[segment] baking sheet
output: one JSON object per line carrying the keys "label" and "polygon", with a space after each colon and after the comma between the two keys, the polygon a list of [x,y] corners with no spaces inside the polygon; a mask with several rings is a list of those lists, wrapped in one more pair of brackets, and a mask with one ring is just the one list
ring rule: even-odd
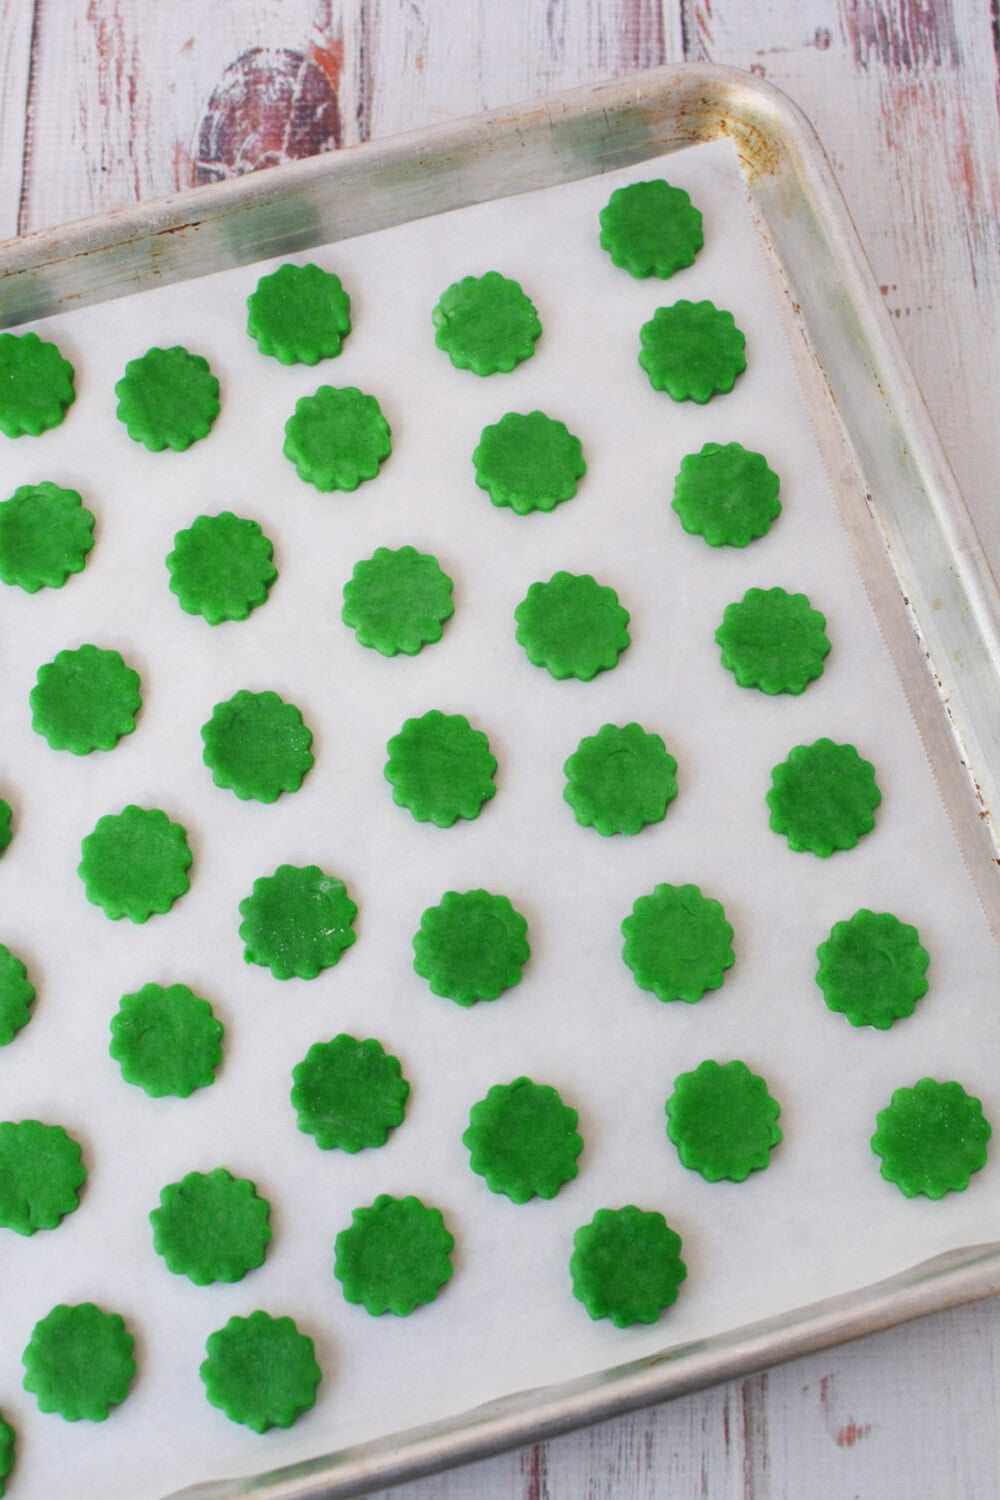
{"label": "baking sheet", "polygon": [[[867,1139],[893,1088],[927,1074],[959,1078],[997,1120],[997,959],[848,549],[798,390],[735,161],[722,143],[670,156],[661,172],[689,190],[705,215],[706,245],[696,264],[666,284],[631,281],[596,246],[596,212],[617,183],[656,175],[654,164],[409,225],[303,256],[338,271],[352,295],[354,330],[340,358],[311,370],[262,359],[244,333],[243,302],[265,265],[85,310],[44,324],[77,367],[79,398],[62,429],[5,448],[7,490],[40,477],[78,488],[98,518],[98,542],[84,575],[30,598],[5,588],[0,683],[7,709],[0,773],[19,823],[0,868],[4,942],[25,960],[39,993],[33,1022],[1,1056],[5,1117],[56,1120],[82,1141],[90,1175],[82,1207],[55,1232],[4,1237],[0,1401],[21,1433],[18,1494],[104,1496],[111,1471],[121,1493],[152,1497],[202,1478],[263,1470],[728,1329],[876,1279],[945,1249],[994,1236],[1000,1187],[991,1163],[963,1196],[911,1203],[880,1179]],[[443,1209],[456,1237],[455,1276],[437,1303],[406,1320],[375,1319],[344,1302],[331,1271],[334,1235],[379,1192],[414,1192]],[[568,1291],[571,1233],[602,1205],[658,1207],[681,1234],[690,1275],[677,1304],[654,1328],[623,1331],[590,1321]],[[317,1406],[289,1432],[255,1437],[206,1404],[197,1374],[207,1333],[256,1307],[291,1315],[314,1337],[325,1376]],[[662,1109],[674,1077],[707,1057],[743,1057],[781,1102],[785,1139],[768,1170],[741,1184],[708,1184],[682,1168],[664,1133]],[[512,1206],[470,1173],[461,1137],[472,1102],[520,1072],[552,1084],[580,1111],[581,1175],[552,1202]],[[343,1031],[380,1038],[414,1085],[407,1121],[383,1150],[343,1159],[298,1133],[287,1098],[291,1069],[312,1043]],[[20,1386],[20,1350],[52,1303],[89,1298],[122,1312],[136,1332],[140,1372],[128,1402],[98,1427],[42,1416]],[[219,1165],[252,1178],[274,1206],[267,1264],[233,1287],[198,1288],[168,1272],[153,1251],[147,1216],[166,1182]],[[411,969],[411,933],[444,890],[481,886],[506,893],[528,917],[533,957],[517,990],[468,1012],[433,996]],[[360,908],[357,945],[316,982],[282,982],[242,962],[236,905],[279,862],[316,863],[345,879]],[[914,921],[932,955],[930,993],[890,1034],[856,1031],[826,1011],[814,982],[816,943],[861,904]],[[726,905],[738,958],[723,987],[696,1006],[664,1005],[638,990],[620,957],[619,921],[659,881],[696,882]],[[100,816],[131,801],[161,807],[188,827],[195,859],[191,892],[167,915],[136,929],[86,905],[75,871],[80,841]],[[123,1083],[106,1047],[118,996],[147,982],[184,982],[211,1000],[228,1031],[220,1079],[188,1100],[151,1100]],[[793,854],[766,826],[770,766],[821,734],[853,742],[876,766],[884,797],[875,834],[828,862]],[[678,761],[679,795],[664,823],[627,842],[577,828],[562,799],[562,764],[584,733],[633,718],[661,734]],[[487,732],[500,764],[497,795],[476,823],[438,831],[395,807],[382,776],[385,743],[410,713],[459,710]],[[31,731],[27,699],[38,665],[84,640],[118,648],[143,677],[144,707],[135,736],[86,761],[53,752]],[[273,688],[303,710],[318,760],[299,793],[263,808],[215,788],[200,759],[200,728],[216,703],[240,688]],[[528,664],[514,639],[512,611],[531,583],[561,568],[595,573],[632,612],[632,645],[615,670],[589,684],[556,682]],[[826,615],[833,648],[823,678],[797,700],[743,692],[720,666],[712,635],[727,602],[774,583],[805,592]],[[365,652],[339,620],[341,588],[357,559],[406,542],[435,553],[456,582],[456,612],[441,643],[411,660]],[[163,565],[175,531],[224,507],[257,519],[275,542],[279,581],[248,622],[213,629],[178,610]],[[768,536],[744,551],[712,550],[682,532],[668,505],[679,458],[712,439],[762,450],[782,478],[783,514]],[[474,484],[470,456],[482,427],[510,409],[558,415],[582,439],[590,470],[576,499],[544,517],[496,511]],[[281,456],[282,428],[297,399],[325,382],[376,393],[393,430],[394,452],[377,479],[351,495],[319,496]],[[223,410],[210,439],[182,455],[146,453],[114,419],[113,386],[129,357],[177,341],[206,356],[223,384]],[[749,368],[732,393],[698,409],[653,392],[636,363],[638,329],[657,306],[681,297],[729,306],[747,335]],[[493,267],[523,282],[546,330],[535,357],[510,375],[478,381],[434,348],[429,311],[449,281]]]}

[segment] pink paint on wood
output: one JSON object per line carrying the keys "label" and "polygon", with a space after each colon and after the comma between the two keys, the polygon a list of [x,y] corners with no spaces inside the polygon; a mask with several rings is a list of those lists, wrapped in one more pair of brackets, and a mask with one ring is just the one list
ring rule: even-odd
{"label": "pink paint on wood", "polygon": [[548,1470],[547,1451],[543,1444],[537,1443],[522,1452],[520,1465],[524,1489],[523,1494],[524,1500],[549,1500]]}
{"label": "pink paint on wood", "polygon": [[770,1444],[767,1408],[768,1374],[764,1373],[744,1379],[739,1386],[740,1416],[740,1435],[742,1450],[742,1500],[763,1500],[769,1493]]}
{"label": "pink paint on wood", "polygon": [[910,71],[925,66],[958,66],[960,57],[956,27],[951,0],[841,0],[843,24],[852,48],[856,64],[866,69],[872,59],[896,71]]}
{"label": "pink paint on wood", "polygon": [[819,1384],[819,1403],[824,1425],[830,1437],[840,1449],[851,1448],[870,1434],[873,1426],[869,1423],[858,1423],[852,1418],[842,1423],[834,1410],[835,1398],[835,1385],[833,1375],[821,1377]]}

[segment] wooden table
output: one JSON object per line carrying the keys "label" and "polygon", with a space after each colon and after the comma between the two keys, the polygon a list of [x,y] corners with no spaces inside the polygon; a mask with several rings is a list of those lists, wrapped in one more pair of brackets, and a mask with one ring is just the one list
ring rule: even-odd
{"label": "wooden table", "polygon": [[[1000,34],[997,0],[481,0],[152,0],[0,0],[0,235],[13,235],[250,169],[665,62],[710,61],[748,69],[782,87],[805,109],[820,133],[992,563],[1000,574],[996,390],[1000,387],[1000,164],[998,117]],[[1000,1305],[975,1305],[591,1430],[395,1491],[408,1500],[688,1497],[856,1497],[860,1500],[910,1500],[917,1495],[992,1500],[999,1494],[997,1416],[1000,1403]]]}

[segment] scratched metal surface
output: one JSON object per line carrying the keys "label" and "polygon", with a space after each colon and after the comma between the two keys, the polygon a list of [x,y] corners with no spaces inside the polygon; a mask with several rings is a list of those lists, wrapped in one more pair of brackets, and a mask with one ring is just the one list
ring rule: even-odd
{"label": "scratched metal surface", "polygon": [[[980,395],[996,390],[1000,373],[1000,157],[996,108],[1000,25],[994,0],[546,0],[246,0],[210,7],[197,0],[154,7],[141,0],[0,0],[0,235],[21,232],[241,171],[671,60],[715,61],[760,71],[803,105],[821,134],[995,570],[1000,570],[1000,510],[994,504],[998,424],[982,420]],[[405,1500],[675,1496],[748,1497],[853,1496],[873,1500],[940,1494],[995,1500],[1000,1386],[1000,1305],[976,1304],[600,1427],[393,1492]]]}

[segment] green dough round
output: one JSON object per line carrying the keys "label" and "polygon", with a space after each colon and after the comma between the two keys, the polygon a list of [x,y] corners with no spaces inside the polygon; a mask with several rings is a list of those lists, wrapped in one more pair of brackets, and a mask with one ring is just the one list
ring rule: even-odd
{"label": "green dough round", "polygon": [[315,1043],[293,1071],[292,1107],[296,1110],[299,1131],[313,1136],[322,1150],[338,1148],[350,1154],[385,1145],[390,1132],[403,1122],[410,1085],[403,1076],[399,1059],[386,1053],[380,1043],[372,1038],[361,1040],[343,1033],[327,1043]]}
{"label": "green dough round", "polygon": [[357,938],[351,927],[358,910],[340,879],[326,874],[316,866],[299,867],[281,865],[272,876],[255,880],[251,895],[239,904],[243,921],[238,933],[245,946],[244,961],[268,967],[276,978],[284,980],[293,977],[314,980],[322,970],[334,966]]}
{"label": "green dough round", "polygon": [[916,928],[903,923],[892,914],[860,909],[849,920],[836,923],[817,951],[819,966],[816,978],[828,1009],[844,1014],[852,1025],[888,1029],[896,1020],[913,1014],[916,1003],[928,990],[926,975],[930,954],[921,946]]}
{"label": "green dough round", "polygon": [[222,1057],[223,1026],[214,1016],[211,1006],[182,983],[164,987],[150,982],[138,992],[122,995],[118,1011],[111,1021],[110,1056],[119,1063],[124,1081],[143,1089],[150,1097],[187,1097],[198,1088],[211,1086]]}
{"label": "green dough round", "polygon": [[468,1008],[478,1001],[490,1001],[521,981],[523,967],[530,955],[526,921],[506,897],[478,889],[462,893],[447,891],[439,904],[424,911],[418,931],[413,938],[415,971],[429,982],[432,992]]}
{"label": "green dough round", "polygon": [[605,724],[596,735],[583,738],[574,754],[564,764],[567,781],[563,794],[580,826],[593,827],[604,836],[637,834],[644,826],[664,820],[667,808],[677,795],[676,760],[667,751],[662,739],[633,722],[623,726]]}
{"label": "green dough round", "polygon": [[160,1193],[160,1206],[150,1212],[155,1249],[172,1273],[185,1275],[196,1285],[203,1286],[218,1282],[231,1283],[241,1280],[249,1271],[262,1265],[272,1234],[269,1221],[271,1204],[257,1193],[255,1185],[247,1179],[235,1178],[223,1167],[207,1173],[191,1172],[179,1182],[167,1185]]}
{"label": "green dough round", "polygon": [[185,451],[195,442],[207,436],[219,412],[219,383],[205,359],[179,345],[166,349],[151,347],[144,356],[128,362],[124,375],[115,386],[118,403],[116,415],[126,427],[130,438],[155,453],[165,450]]}
{"label": "green dough round", "polygon": [[778,494],[780,486],[779,476],[771,470],[762,454],[745,449],[738,443],[721,444],[705,443],[700,452],[685,455],[676,476],[672,506],[687,534],[701,535],[710,546],[746,547],[753,540],[765,535],[781,510]]}
{"label": "green dough round", "polygon": [[304,724],[300,711],[271,691],[256,693],[241,689],[229,700],[215,706],[211,719],[202,727],[203,761],[211,769],[214,783],[221,788],[230,789],[242,800],[252,799],[268,804],[273,803],[282,792],[292,793],[298,790],[314,759],[310,751],[312,733]]}
{"label": "green dough round", "polygon": [[508,506],[519,516],[536,511],[551,512],[557,504],[575,497],[579,481],[586,472],[581,443],[561,422],[537,410],[528,414],[508,413],[497,424],[484,428],[473,456],[477,486],[487,491],[493,504],[498,507]]}
{"label": "green dough round", "polygon": [[516,1204],[522,1204],[534,1197],[553,1199],[563,1185],[577,1177],[577,1159],[583,1148],[582,1138],[576,1131],[578,1112],[563,1103],[556,1089],[521,1077],[506,1085],[495,1085],[471,1108],[469,1125],[462,1138],[470,1153],[470,1169],[484,1178],[490,1191],[507,1197]]}
{"label": "green dough round", "polygon": [[621,606],[614,588],[598,584],[591,575],[575,575],[560,570],[547,582],[535,582],[515,611],[516,638],[533,664],[546,669],[557,681],[572,678],[590,682],[600,671],[612,669],[631,642],[628,631],[629,613]]}
{"label": "green dough round", "polygon": [[591,1223],[576,1230],[570,1266],[573,1293],[594,1320],[607,1317],[617,1327],[656,1322],[663,1310],[673,1304],[687,1272],[680,1255],[681,1240],[658,1211],[644,1211],[632,1205],[617,1210],[599,1209]]}
{"label": "green dough round", "polygon": [[33,331],[17,336],[8,332],[0,334],[0,431],[10,438],[26,435],[36,436],[61,424],[68,408],[75,399],[73,367],[61,354],[55,343],[43,342]]}
{"label": "green dough round", "polygon": [[322,1373],[316,1361],[313,1340],[300,1332],[291,1317],[276,1318],[259,1309],[246,1318],[233,1316],[223,1328],[211,1334],[206,1343],[206,1358],[199,1368],[208,1401],[231,1420],[243,1424],[260,1434],[273,1427],[287,1428],[314,1405]]}
{"label": "green dough round", "polygon": [[248,315],[247,330],[262,354],[274,356],[284,365],[299,363],[313,366],[323,359],[337,356],[341,351],[343,340],[351,331],[350,299],[337,276],[313,264],[301,265],[285,264],[272,274],[262,277],[247,301]]}
{"label": "green dough round", "polygon": [[601,228],[600,243],[615,265],[626,270],[635,278],[657,277],[665,279],[693,263],[704,242],[701,213],[693,205],[687,192],[660,179],[616,188],[599,216]]}
{"label": "green dough round", "polygon": [[192,862],[185,829],[158,809],[131,805],[98,820],[93,832],[84,839],[78,871],[89,901],[100,908],[115,922],[126,916],[132,922],[145,922],[156,912],[167,912],[190,885],[187,874]]}
{"label": "green dough round", "polygon": [[771,1150],[780,1143],[783,1134],[776,1123],[781,1107],[769,1094],[766,1081],[738,1060],[722,1064],[708,1059],[692,1072],[677,1076],[673,1093],[666,1103],[667,1133],[685,1167],[698,1172],[707,1181],[744,1182],[751,1172],[768,1167]]}
{"label": "green dough round", "polygon": [[453,1272],[450,1256],[455,1244],[439,1209],[426,1206],[415,1196],[398,1199],[383,1193],[368,1207],[353,1210],[351,1226],[336,1235],[334,1273],[348,1302],[363,1305],[369,1314],[376,1317],[388,1311],[398,1316],[409,1316],[418,1306],[433,1302]]}
{"label": "green dough round", "polygon": [[133,1352],[134,1340],[119,1313],[107,1313],[90,1302],[71,1306],[60,1304],[36,1324],[22,1358],[25,1370],[24,1388],[36,1396],[41,1412],[59,1414],[68,1421],[104,1421],[112,1407],[125,1401],[136,1367]]}
{"label": "green dough round", "polygon": [[94,515],[83,504],[78,492],[41,481],[19,487],[10,499],[0,503],[0,581],[33,594],[43,587],[62,588],[70,575],[82,572],[94,543]]}
{"label": "green dough round", "polygon": [[170,587],[184,612],[201,615],[210,625],[247,619],[252,610],[266,602],[270,588],[277,576],[272,544],[255,521],[237,517],[227,511],[214,516],[200,515],[189,528],[175,534],[174,549],[165,560],[170,576]]}
{"label": "green dough round", "polygon": [[485,803],[496,794],[494,778],[498,766],[485,733],[473,728],[464,716],[432,710],[420,717],[406,720],[401,729],[387,744],[388,759],[383,774],[392,786],[395,804],[407,808],[418,822],[432,822],[440,828],[450,827],[459,819],[476,819]]}
{"label": "green dough round", "polygon": [[535,353],[535,344],[542,331],[535,307],[517,282],[491,271],[478,278],[470,276],[448,287],[432,312],[436,346],[447,352],[453,366],[485,376],[500,372],[508,373]]}
{"label": "green dough round", "polygon": [[675,401],[690,400],[704,405],[715,395],[731,391],[738,376],[746,369],[745,336],[736,326],[732,313],[717,308],[708,300],[695,303],[681,300],[669,307],[658,308],[651,319],[641,328],[639,362],[654,389],[667,392]]}
{"label": "green dough round", "polygon": [[715,632],[715,640],[721,647],[721,664],[733,673],[738,684],[743,687],[755,687],[770,695],[783,693],[798,695],[823,672],[824,661],[830,650],[830,643],[825,633],[825,617],[811,607],[809,599],[803,594],[790,594],[778,587],[765,591],[751,587],[740,602],[727,605],[721,625]]}
{"label": "green dough round", "polygon": [[435,557],[405,546],[396,550],[379,547],[370,559],[359,561],[354,567],[352,577],[344,587],[342,617],[344,623],[354,629],[359,643],[389,657],[402,653],[411,656],[417,654],[424,645],[438,642],[442,637],[444,624],[454,613],[451,578],[444,573]]}
{"label": "green dough round", "polygon": [[14,1469],[16,1458],[16,1434],[14,1428],[0,1415],[0,1500],[6,1494],[6,1481]]}
{"label": "green dough round", "polygon": [[353,387],[339,389],[322,385],[313,396],[301,397],[285,427],[284,455],[295,465],[299,477],[323,492],[356,490],[362,481],[375,478],[382,463],[391,453],[391,432],[376,398]]}
{"label": "green dough round", "polygon": [[8,1045],[31,1018],[36,991],[28,979],[25,965],[0,943],[0,1046]]}
{"label": "green dough round", "polygon": [[80,1190],[86,1178],[79,1145],[61,1126],[43,1124],[34,1120],[0,1123],[0,1225],[28,1237],[40,1229],[53,1229],[78,1207]]}
{"label": "green dough round", "polygon": [[84,755],[96,750],[112,750],[121,737],[131,734],[135,728],[136,717],[142,705],[139,674],[128,666],[117,651],[86,644],[77,649],[60,651],[54,660],[38,669],[36,685],[29,695],[33,730],[45,738],[53,749]]}
{"label": "green dough round", "polygon": [[854,849],[859,839],[875,827],[874,811],[881,803],[881,793],[876,783],[874,766],[861,758],[854,746],[823,738],[810,745],[793,747],[787,759],[772,770],[772,786],[765,797],[770,810],[770,827],[774,832],[785,835],[792,851],[809,851],[824,859],[839,850]]}
{"label": "green dough round", "polygon": [[12,841],[12,810],[9,803],[0,797],[0,856],[4,853]]}
{"label": "green dough round", "polygon": [[983,1168],[987,1158],[987,1144],[992,1132],[978,1099],[968,1094],[959,1083],[922,1078],[911,1088],[899,1088],[893,1093],[890,1104],[878,1113],[871,1148],[881,1160],[881,1176],[897,1185],[906,1198],[922,1194],[936,1201],[950,1191],[966,1190],[972,1174]]}
{"label": "green dough round", "polygon": [[623,921],[621,930],[625,938],[623,958],[641,989],[651,991],[662,1001],[682,1000],[690,1004],[699,1001],[706,991],[718,989],[723,984],[725,971],[735,962],[731,941],[734,932],[719,901],[704,896],[697,885],[658,884],[650,895],[640,897],[634,904],[632,914]]}

